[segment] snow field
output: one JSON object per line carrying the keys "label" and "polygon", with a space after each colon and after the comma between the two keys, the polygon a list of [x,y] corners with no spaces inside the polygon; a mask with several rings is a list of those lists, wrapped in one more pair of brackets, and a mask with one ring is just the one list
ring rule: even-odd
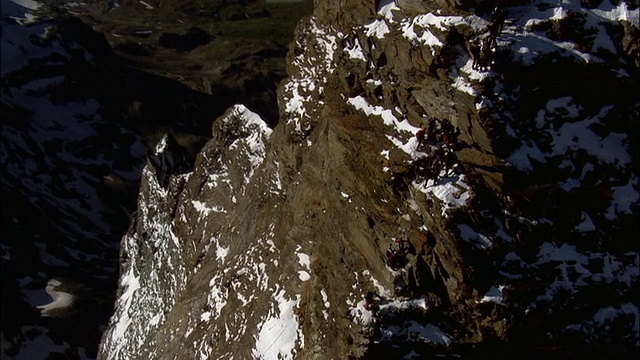
{"label": "snow field", "polygon": [[294,309],[298,306],[300,299],[300,295],[296,295],[296,299],[286,299],[284,290],[280,290],[274,298],[277,304],[278,312],[272,310],[267,318],[258,328],[260,329],[256,340],[256,344],[253,353],[254,358],[275,359],[293,359],[295,355],[296,342],[300,342],[300,347],[304,346],[304,338],[299,329],[297,318],[294,313]]}

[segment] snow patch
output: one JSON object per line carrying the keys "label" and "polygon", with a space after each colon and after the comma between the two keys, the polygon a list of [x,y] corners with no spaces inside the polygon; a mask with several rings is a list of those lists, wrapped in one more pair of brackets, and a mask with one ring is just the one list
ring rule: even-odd
{"label": "snow patch", "polygon": [[328,297],[326,291],[323,289],[320,290],[320,291],[322,298],[323,303],[326,309],[330,307],[330,302],[328,301]]}
{"label": "snow patch", "polygon": [[53,279],[49,280],[45,289],[46,293],[51,297],[53,301],[47,304],[38,306],[36,307],[41,310],[42,316],[50,316],[52,310],[70,307],[73,303],[75,298],[72,294],[65,292],[60,291],[56,291],[55,288],[63,284],[59,280]]}
{"label": "snow patch", "polygon": [[272,359],[293,359],[295,354],[296,340],[299,339],[298,334],[298,322],[293,310],[297,307],[300,299],[300,295],[296,295],[296,299],[287,300],[285,297],[285,291],[281,290],[275,298],[278,304],[278,313],[270,315],[266,321],[259,326],[259,333],[256,340],[256,344],[252,354],[255,358]]}
{"label": "snow patch", "polygon": [[379,39],[383,39],[390,31],[389,27],[386,22],[386,21],[382,19],[377,20],[364,26],[366,30],[365,33],[368,37],[375,37]]}
{"label": "snow patch", "polygon": [[499,285],[501,286],[492,286],[483,297],[479,302],[482,303],[486,303],[491,302],[499,304],[503,304],[503,297],[504,299],[503,292],[502,292],[505,286]]}
{"label": "snow patch", "polygon": [[117,311],[120,315],[111,319],[116,319],[116,323],[112,324],[114,329],[110,337],[110,341],[113,346],[114,347],[109,349],[116,358],[127,342],[126,337],[126,333],[132,322],[132,319],[130,313],[130,309],[133,302],[135,293],[140,289],[139,277],[134,274],[133,266],[130,266],[126,274],[121,278],[120,283],[121,289],[125,289],[121,296],[118,299],[116,303]]}
{"label": "snow patch", "polygon": [[363,276],[367,276],[377,290],[377,293],[385,297],[391,297],[392,293],[388,290],[383,287],[379,282],[379,281],[372,276],[369,270],[364,270],[362,273]]}
{"label": "snow patch", "polygon": [[168,135],[166,134],[164,134],[160,141],[156,144],[154,152],[154,156],[155,154],[156,156],[162,154],[167,149],[168,145]]}
{"label": "snow patch", "polygon": [[40,9],[41,5],[38,1],[30,0],[8,0],[23,7],[30,10],[35,10]]}
{"label": "snow patch", "polygon": [[[311,271],[310,270],[310,259],[309,255],[302,253],[296,253],[296,254],[298,258],[298,262],[300,266],[304,268],[306,270],[302,270],[298,271],[298,275],[301,281],[305,281],[309,280],[311,276],[308,271],[304,271],[307,270]],[[301,249],[300,248],[299,246],[297,250]]]}
{"label": "snow patch", "polygon": [[215,206],[211,207],[207,206],[204,202],[197,200],[192,200],[191,202],[193,206],[200,214],[200,218],[206,218],[211,212],[220,213],[226,213],[226,211],[223,207],[219,206]]}
{"label": "snow patch", "polygon": [[398,121],[392,110],[386,109],[380,106],[376,106],[370,105],[366,99],[359,95],[348,99],[347,103],[351,105],[357,109],[363,111],[367,115],[373,115],[380,116],[383,120],[384,124],[388,126],[395,126]]}
{"label": "snow patch", "polygon": [[394,20],[394,11],[400,11],[401,9],[395,4],[395,0],[382,0],[379,2],[378,9],[378,15],[386,19],[393,24]]}
{"label": "snow patch", "polygon": [[467,242],[474,243],[476,247],[483,249],[487,249],[491,247],[492,243],[491,239],[487,236],[483,234],[477,232],[467,224],[459,224],[457,226],[460,233],[462,239]]}
{"label": "snow patch", "polygon": [[304,281],[308,281],[311,277],[309,273],[301,270],[302,271],[298,271],[298,276],[300,280],[304,282]]}
{"label": "snow patch", "polygon": [[229,247],[224,247],[220,245],[219,244],[216,248],[216,259],[220,262],[224,262],[225,259],[228,254],[229,250]]}
{"label": "snow patch", "polygon": [[627,21],[632,23],[636,27],[640,27],[640,9],[636,5],[634,10],[630,10],[626,2],[622,1],[616,6],[614,8],[612,2],[605,2],[600,4],[599,8],[590,10],[594,14],[605,19],[612,21]]}
{"label": "snow patch", "polygon": [[451,209],[456,209],[466,206],[471,196],[471,189],[465,182],[465,175],[456,175],[452,177],[444,177],[436,181],[432,179],[428,180],[426,184],[419,183],[414,181],[412,184],[415,189],[425,194],[430,198],[434,196],[442,202],[442,216],[447,216],[447,211]]}
{"label": "snow patch", "polygon": [[472,96],[477,96],[478,94],[473,85],[466,81],[464,77],[460,76],[456,76],[454,77],[453,78],[453,82],[451,86],[455,89],[468,94]]}
{"label": "snow patch", "polygon": [[443,331],[439,327],[432,324],[422,324],[411,319],[405,326],[391,325],[380,330],[384,340],[398,339],[400,337],[404,337],[408,341],[420,341],[433,343],[447,346],[451,344],[451,336]]}
{"label": "snow patch", "polygon": [[640,198],[640,194],[637,189],[638,189],[639,180],[636,176],[632,176],[628,183],[625,185],[612,187],[613,194],[612,196],[611,205],[605,214],[608,219],[613,220],[617,218],[621,214],[633,214],[633,209],[634,204],[637,204]]}
{"label": "snow patch", "polygon": [[640,330],[640,314],[639,310],[637,306],[630,302],[621,305],[620,308],[615,308],[612,306],[600,308],[594,315],[594,319],[599,325],[603,325],[615,319],[620,316],[629,314],[634,316],[634,331],[637,335]]}
{"label": "snow patch", "polygon": [[155,8],[144,1],[140,0],[139,1],[139,3],[143,5],[146,9],[151,10]]}
{"label": "snow patch", "polygon": [[587,232],[596,230],[595,224],[593,222],[591,218],[587,213],[583,211],[582,214],[582,220],[580,224],[579,224],[575,227],[576,231],[581,232]]}
{"label": "snow patch", "polygon": [[309,255],[302,253],[297,253],[298,261],[298,262],[300,265],[301,266],[308,269],[310,268],[310,259]]}

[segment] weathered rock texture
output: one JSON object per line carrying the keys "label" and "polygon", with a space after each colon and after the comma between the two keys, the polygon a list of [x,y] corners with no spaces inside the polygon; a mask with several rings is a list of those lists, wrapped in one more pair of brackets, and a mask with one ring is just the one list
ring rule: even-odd
{"label": "weathered rock texture", "polygon": [[[469,44],[487,35],[493,4],[445,2],[414,2],[318,1],[313,15],[300,23],[288,55],[288,79],[279,86],[280,123],[273,131],[245,107],[237,105],[213,124],[213,138],[197,157],[193,171],[175,173],[161,182],[159,175],[173,173],[163,160],[180,150],[163,141],[145,169],[137,213],[122,246],[121,289],[115,312],[100,349],[103,358],[369,358],[422,358],[439,354],[474,356],[576,356],[596,353],[631,357],[638,344],[638,312],[632,289],[638,278],[637,227],[638,184],[636,152],[639,100],[634,90],[638,85],[637,48],[628,40],[638,32],[638,11],[632,3],[604,1],[589,6],[574,2],[504,2],[508,20],[496,39],[494,58],[485,71],[473,70]],[[416,163],[432,154],[418,150],[414,133],[431,118],[442,119],[456,127],[454,169],[427,181],[416,173]],[[397,239],[407,239],[407,263],[391,269],[385,254]],[[374,312],[364,308],[364,294],[374,290]]]}

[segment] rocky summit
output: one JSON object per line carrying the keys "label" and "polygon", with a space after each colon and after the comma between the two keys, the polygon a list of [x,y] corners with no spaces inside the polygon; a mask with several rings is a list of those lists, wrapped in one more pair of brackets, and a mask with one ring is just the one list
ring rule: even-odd
{"label": "rocky summit", "polygon": [[[636,359],[640,345],[638,224],[639,186],[638,140],[640,115],[639,11],[637,2],[622,0],[517,1],[315,0],[313,11],[298,22],[286,52],[286,77],[277,85],[277,118],[235,81],[243,71],[225,63],[228,72],[207,72],[214,67],[193,67],[192,78],[207,79],[207,91],[194,80],[171,85],[200,110],[179,113],[177,125],[165,116],[161,126],[148,120],[164,102],[149,102],[131,118],[145,148],[144,155],[131,156],[132,167],[137,166],[137,203],[119,247],[119,276],[113,311],[101,339],[97,359],[428,359],[434,358],[509,359]],[[117,36],[105,40],[126,60],[127,71],[153,65],[144,76],[167,79],[166,57],[152,58],[162,51],[173,59],[205,63],[204,54],[180,57],[216,44],[218,35],[204,25],[185,24],[184,28],[154,33],[131,45]],[[61,279],[46,282],[46,291],[56,303],[39,308],[45,316],[74,302],[79,292]],[[210,9],[194,1],[183,9],[191,16],[235,22],[236,7]],[[215,83],[226,84],[232,96],[216,103]],[[266,13],[238,3],[244,17],[259,17]],[[3,241],[3,268],[12,251]],[[12,152],[6,149],[3,119],[3,164]],[[212,122],[190,116],[216,116]],[[18,81],[25,96],[34,94]],[[141,1],[145,8],[162,6]],[[105,30],[107,21],[93,26]]]}

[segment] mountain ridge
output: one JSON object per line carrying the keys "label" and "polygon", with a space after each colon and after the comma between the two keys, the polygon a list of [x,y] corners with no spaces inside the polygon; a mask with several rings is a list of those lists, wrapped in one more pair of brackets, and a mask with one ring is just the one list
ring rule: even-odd
{"label": "mountain ridge", "polygon": [[[3,123],[3,195],[24,176],[36,191],[53,186],[42,173],[49,163],[62,164],[73,177],[58,180],[57,190],[94,182],[74,165],[94,156],[89,150],[128,145],[131,153],[111,165],[139,169],[126,182],[103,169],[105,184],[116,194],[130,194],[139,183],[136,211],[114,197],[107,202],[132,219],[120,245],[120,277],[114,310],[101,342],[97,358],[361,358],[365,359],[453,357],[476,358],[633,358],[640,343],[637,294],[638,268],[638,186],[637,135],[640,100],[634,90],[638,85],[638,6],[629,1],[448,1],[424,2],[343,0],[316,2],[313,13],[299,22],[286,56],[286,78],[275,88],[282,47],[265,44],[267,82],[257,52],[235,58],[240,66],[206,61],[208,51],[248,34],[238,27],[226,33],[218,28],[228,20],[208,19],[211,13],[168,14],[160,3],[123,2],[109,11],[102,2],[83,5],[82,21],[70,20],[58,34],[41,23],[26,27],[34,36],[18,42],[17,20],[3,17],[3,45],[18,52],[20,44],[41,68],[51,61],[65,69],[97,69],[104,58],[83,52],[83,39],[99,36],[104,46],[95,48],[123,64],[103,63],[107,69],[128,71],[100,92],[128,84],[111,105],[80,92],[93,79],[111,78],[73,72],[46,79],[22,77],[30,67],[3,67],[2,108],[13,116]],[[28,319],[4,318],[11,307],[3,307],[3,355],[20,357],[23,344],[52,344],[52,354],[92,358],[89,341],[66,335],[62,323],[72,324],[94,304],[105,305],[103,289],[90,289],[76,278],[61,276],[78,263],[52,250],[58,247],[98,264],[115,264],[114,256],[99,259],[74,251],[65,238],[43,239],[31,219],[3,203],[3,224],[20,230],[2,242],[3,288],[17,289],[9,304],[28,312]],[[60,198],[49,192],[46,210],[65,203],[69,220],[90,217],[94,197]],[[165,33],[187,41],[188,33],[211,34],[211,41],[184,52],[159,44]],[[145,20],[169,16],[171,21],[154,29],[136,27],[130,22],[109,22],[128,9],[143,11]],[[122,116],[123,128],[110,128],[111,139],[86,135],[64,139],[62,128],[95,130]],[[39,131],[52,124],[46,146],[66,151],[46,153],[42,164],[28,156]],[[75,297],[76,303],[50,311],[61,292]],[[19,266],[18,260],[34,255],[47,266]],[[166,58],[191,64],[169,74]],[[42,41],[63,46],[57,55],[49,58]],[[27,108],[35,101],[57,111],[48,114]],[[86,29],[75,44],[68,29]],[[140,64],[156,64],[150,73],[135,71]],[[228,10],[242,15],[246,5],[230,4]],[[35,241],[22,249],[17,234]],[[51,317],[39,317],[37,306],[44,306]],[[53,303],[41,302],[45,286]],[[269,27],[259,19],[244,24]],[[180,24],[181,15],[198,22]],[[259,86],[260,95],[250,93],[251,86]],[[116,275],[113,266],[99,270]],[[72,103],[86,104],[75,112]],[[222,73],[207,73],[221,65]]]}
{"label": "mountain ridge", "polygon": [[[376,8],[369,2],[318,3],[312,16],[300,22],[287,57],[289,78],[279,86],[280,121],[265,145],[265,158],[248,183],[235,174],[222,186],[227,192],[184,196],[178,212],[190,209],[189,202],[212,201],[231,217],[220,215],[230,229],[214,230],[204,227],[202,238],[212,237],[200,265],[211,276],[202,315],[186,311],[186,303],[204,301],[205,278],[198,276],[182,290],[191,300],[175,304],[171,322],[148,329],[168,339],[184,331],[193,345],[174,349],[155,343],[147,349],[156,357],[199,354],[203,357],[365,358],[444,355],[511,356],[495,347],[503,343],[520,356],[586,356],[589,348],[605,353],[606,344],[618,344],[612,354],[630,356],[637,341],[637,307],[627,293],[637,278],[637,255],[632,246],[637,227],[631,223],[637,204],[637,177],[625,145],[637,122],[627,115],[624,130],[599,131],[592,124],[603,124],[613,108],[622,113],[639,105],[629,91],[636,82],[633,76],[618,76],[622,98],[597,97],[582,87],[555,88],[557,83],[529,72],[538,64],[547,73],[561,72],[568,83],[591,71],[606,79],[612,75],[590,51],[600,52],[600,42],[580,49],[555,40],[554,24],[579,18],[603,35],[604,25],[591,20],[619,21],[598,15],[609,10],[583,8],[572,1],[566,9],[542,2],[503,4],[508,19],[502,31],[489,37],[488,29],[494,21],[489,4],[479,3],[478,15],[444,0],[438,9],[401,1],[386,1]],[[230,176],[232,159],[248,158],[248,153],[233,156],[220,146],[224,132],[214,126],[214,143],[201,156],[218,161],[217,167],[200,163],[186,181],[212,186],[203,172],[205,167],[216,176]],[[596,169],[628,169],[618,173],[617,188],[629,201],[614,195],[577,208],[574,200],[594,190],[582,175]],[[436,141],[421,151],[415,134],[435,118],[459,131],[451,145],[435,129]],[[489,50],[495,59],[472,59],[473,39],[496,42]],[[426,176],[420,161],[448,155],[450,164]],[[603,314],[619,314],[620,337],[614,339],[597,328],[614,320]],[[594,299],[594,288],[616,286],[615,300]],[[201,229],[204,219],[186,217],[172,224]],[[581,162],[563,165],[564,171],[548,173],[562,158]],[[568,74],[562,63],[590,60]],[[286,339],[264,338],[266,329],[278,330]],[[636,71],[627,57],[618,64],[629,74]],[[636,14],[624,4],[615,6],[615,14]],[[548,38],[534,24],[551,23]],[[536,89],[537,102],[526,104],[526,96]],[[613,224],[611,232],[593,221]],[[476,70],[474,61],[483,61],[484,70]],[[590,311],[594,319],[581,317],[581,311]],[[517,74],[532,75],[528,84]],[[574,337],[587,330],[586,341]],[[604,148],[600,153],[590,146],[597,144]],[[249,219],[237,219],[237,210]],[[631,232],[623,236],[615,227]],[[552,313],[557,318],[540,321]],[[207,346],[199,333],[210,339]],[[108,346],[101,353],[109,358]]]}

